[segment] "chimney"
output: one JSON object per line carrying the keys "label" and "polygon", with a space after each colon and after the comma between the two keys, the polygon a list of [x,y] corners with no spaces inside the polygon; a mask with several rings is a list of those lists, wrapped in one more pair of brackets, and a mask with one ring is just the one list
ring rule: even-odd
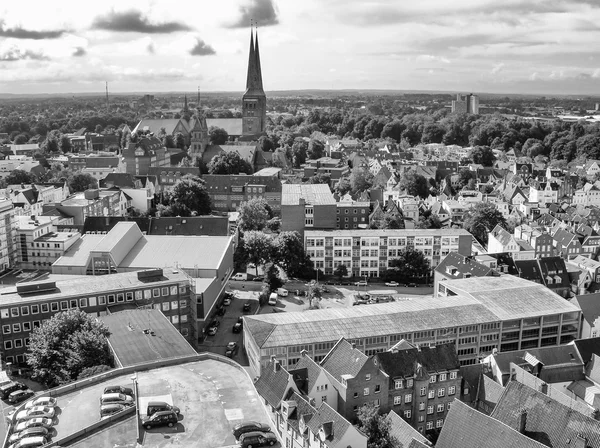
{"label": "chimney", "polygon": [[314,398],[313,397],[309,397],[309,403],[312,407],[316,407],[315,406],[316,403]]}
{"label": "chimney", "polygon": [[277,372],[281,370],[281,365],[279,361],[275,359],[274,362],[273,366],[274,372]]}
{"label": "chimney", "polygon": [[548,384],[545,382],[543,382],[540,386],[540,392],[546,395],[548,394]]}
{"label": "chimney", "polygon": [[587,442],[587,438],[586,438],[580,434],[581,435],[577,435],[575,442],[575,448],[586,448],[588,447]]}
{"label": "chimney", "polygon": [[525,434],[526,430],[527,415],[527,411],[524,409],[523,409],[520,414],[519,421],[519,431],[521,434]]}
{"label": "chimney", "polygon": [[353,342],[351,343],[353,351],[355,348],[356,350],[356,344],[357,343]]}

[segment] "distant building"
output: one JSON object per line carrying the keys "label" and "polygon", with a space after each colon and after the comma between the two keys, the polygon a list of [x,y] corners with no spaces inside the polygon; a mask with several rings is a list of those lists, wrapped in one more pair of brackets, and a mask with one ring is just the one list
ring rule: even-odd
{"label": "distant building", "polygon": [[9,200],[0,200],[0,270],[5,270],[11,267],[14,267],[17,261],[17,238],[15,218],[14,208],[12,202]]}
{"label": "distant building", "polygon": [[214,211],[222,212],[231,212],[236,211],[242,202],[257,198],[261,198],[265,199],[272,209],[275,214],[279,214],[281,209],[282,195],[282,185],[278,172],[267,172],[271,175],[212,175],[206,174],[202,176],[206,183],[207,191],[212,201]]}
{"label": "distant building", "polygon": [[123,156],[126,167],[126,172],[133,175],[148,175],[150,167],[162,167],[170,165],[170,156],[166,149],[158,138],[154,137],[142,137],[134,142],[130,142],[128,146],[123,149]]}
{"label": "distant building", "polygon": [[479,114],[479,96],[472,94],[462,95],[464,94],[457,94],[456,100],[452,100],[452,113],[460,113]]}
{"label": "distant building", "polygon": [[242,98],[242,136],[258,136],[265,132],[266,125],[266,96],[263,87],[262,75],[259,50],[258,38],[258,34],[253,35],[251,31],[251,34],[246,89]]}
{"label": "distant building", "polygon": [[128,209],[131,205],[131,200],[127,198],[123,192],[119,190],[107,189],[93,189],[82,192],[77,192],[55,206],[58,211],[68,216],[73,217],[73,222],[75,226],[83,226],[86,217],[91,216],[122,216],[126,214]]}
{"label": "distant building", "polygon": [[281,207],[281,227],[283,231],[296,231],[302,236],[307,229],[336,229],[337,203],[328,185],[322,184],[282,184]]}

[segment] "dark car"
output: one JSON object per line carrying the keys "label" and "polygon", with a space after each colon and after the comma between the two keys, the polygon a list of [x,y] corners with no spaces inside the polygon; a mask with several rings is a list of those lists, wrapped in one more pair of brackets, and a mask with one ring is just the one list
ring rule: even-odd
{"label": "dark car", "polygon": [[226,312],[226,308],[222,306],[221,306],[217,308],[217,315],[222,316],[224,316]]}
{"label": "dark car", "polygon": [[177,407],[161,401],[150,401],[148,403],[146,412],[147,416],[151,416],[155,413],[161,411],[172,411],[179,415],[180,409]]}
{"label": "dark car", "polygon": [[415,283],[409,283],[408,286],[411,287],[415,287],[418,285]]}
{"label": "dark car", "polygon": [[178,420],[177,414],[173,411],[158,411],[149,417],[142,418],[142,424],[144,428],[149,429],[159,426],[165,426],[172,427],[177,424]]}
{"label": "dark car", "polygon": [[216,320],[218,319],[213,319],[211,323],[210,322],[209,327],[219,327],[220,325],[220,321]]}
{"label": "dark car", "polygon": [[22,383],[18,382],[11,382],[0,387],[0,398],[3,399],[7,399],[9,395],[13,392],[17,390],[20,390],[27,389],[27,386]]}
{"label": "dark car", "polygon": [[243,311],[245,312],[249,312],[251,309],[251,304],[249,303],[245,303],[243,306]]}
{"label": "dark car", "polygon": [[267,425],[258,422],[252,421],[246,421],[238,424],[233,427],[233,434],[236,439],[239,439],[241,435],[251,432],[270,432],[271,428]]}
{"label": "dark car", "polygon": [[251,448],[263,446],[271,446],[278,442],[277,438],[273,432],[250,432],[243,434],[240,438],[240,442],[241,448]]}
{"label": "dark car", "polygon": [[17,390],[10,393],[8,397],[8,401],[11,403],[17,403],[22,401],[34,395],[36,393],[32,390],[30,389],[27,389],[23,390]]}
{"label": "dark car", "polygon": [[238,322],[236,323],[235,323],[232,329],[232,332],[235,333],[240,333],[242,329],[243,324],[239,322]]}
{"label": "dark car", "polygon": [[111,393],[119,393],[131,396],[135,396],[132,388],[125,387],[118,385],[113,385],[111,386],[106,386],[104,390],[104,394]]}

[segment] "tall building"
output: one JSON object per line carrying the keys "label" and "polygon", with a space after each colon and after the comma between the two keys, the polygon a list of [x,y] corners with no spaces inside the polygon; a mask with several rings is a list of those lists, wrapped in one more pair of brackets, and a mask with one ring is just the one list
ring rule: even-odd
{"label": "tall building", "polygon": [[260,134],[265,131],[266,123],[266,96],[263,88],[261,68],[259,51],[258,36],[256,32],[253,34],[251,30],[251,35],[248,66],[246,90],[242,98],[242,136],[250,136]]}
{"label": "tall building", "polygon": [[452,113],[462,113],[479,114],[479,96],[472,94],[462,95],[464,94],[457,94],[457,99],[452,101]]}
{"label": "tall building", "polygon": [[13,205],[10,200],[2,200],[0,203],[0,271],[15,266],[17,259],[17,251],[16,242],[17,238],[15,222],[15,213]]}

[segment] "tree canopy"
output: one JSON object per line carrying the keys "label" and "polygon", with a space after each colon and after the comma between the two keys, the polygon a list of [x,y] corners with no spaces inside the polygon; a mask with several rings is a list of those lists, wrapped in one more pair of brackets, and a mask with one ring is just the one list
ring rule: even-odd
{"label": "tree canopy", "polygon": [[238,209],[239,214],[238,219],[238,228],[243,232],[255,230],[256,231],[261,231],[266,227],[269,220],[273,217],[271,209],[266,200],[262,198],[255,198],[241,203]]}
{"label": "tree canopy", "polygon": [[211,126],[208,131],[209,135],[209,139],[211,144],[221,145],[226,143],[229,137],[227,131],[221,127]]}
{"label": "tree canopy", "polygon": [[429,190],[430,186],[429,183],[425,177],[416,173],[412,171],[403,176],[400,183],[401,188],[405,189],[409,195],[416,196],[426,199],[430,194]]}
{"label": "tree canopy", "polygon": [[85,369],[100,365],[113,365],[107,338],[111,334],[105,324],[99,321],[94,317],[80,310],[71,310],[57,313],[48,320],[43,321],[40,327],[34,328],[31,334],[29,350],[26,355],[27,364],[33,369],[33,378],[37,381],[53,386],[70,382],[78,378],[81,372]]}
{"label": "tree canopy", "polygon": [[157,208],[162,216],[180,216],[184,217],[189,216],[208,215],[211,211],[212,204],[205,185],[205,181],[197,176],[189,175],[185,175],[174,186],[173,191],[165,195],[162,203]]}
{"label": "tree canopy", "polygon": [[354,167],[351,172],[349,181],[352,193],[354,194],[369,190],[373,184],[373,175],[368,168],[364,167]]}
{"label": "tree canopy", "polygon": [[391,422],[387,419],[386,415],[379,415],[379,408],[371,403],[362,406],[358,410],[357,415],[359,422],[359,428],[367,437],[367,448],[401,448],[402,446],[397,438],[391,434]]}
{"label": "tree canopy", "polygon": [[487,244],[488,238],[488,233],[491,232],[498,224],[504,228],[507,226],[506,220],[494,204],[489,202],[479,202],[469,209],[467,211],[463,217],[463,228],[470,232],[474,236],[483,244]]}
{"label": "tree canopy", "polygon": [[491,148],[487,146],[477,146],[470,151],[470,157],[475,164],[480,164],[484,166],[489,167],[493,166],[494,162],[496,158]]}
{"label": "tree canopy", "polygon": [[241,173],[252,174],[253,170],[252,166],[245,160],[241,158],[237,152],[233,151],[228,152],[224,151],[214,156],[208,164],[208,172],[211,174],[239,174]]}
{"label": "tree canopy", "polygon": [[8,174],[4,179],[7,185],[30,184],[35,182],[36,178],[34,174],[19,169],[15,169]]}
{"label": "tree canopy", "polygon": [[81,192],[91,188],[98,188],[98,182],[92,175],[85,173],[79,173],[72,176],[68,181],[71,192]]}
{"label": "tree canopy", "polygon": [[386,274],[388,278],[401,281],[414,280],[425,277],[430,274],[430,262],[425,256],[423,252],[412,247],[407,247],[398,251],[397,255],[398,256],[388,261],[389,268]]}

